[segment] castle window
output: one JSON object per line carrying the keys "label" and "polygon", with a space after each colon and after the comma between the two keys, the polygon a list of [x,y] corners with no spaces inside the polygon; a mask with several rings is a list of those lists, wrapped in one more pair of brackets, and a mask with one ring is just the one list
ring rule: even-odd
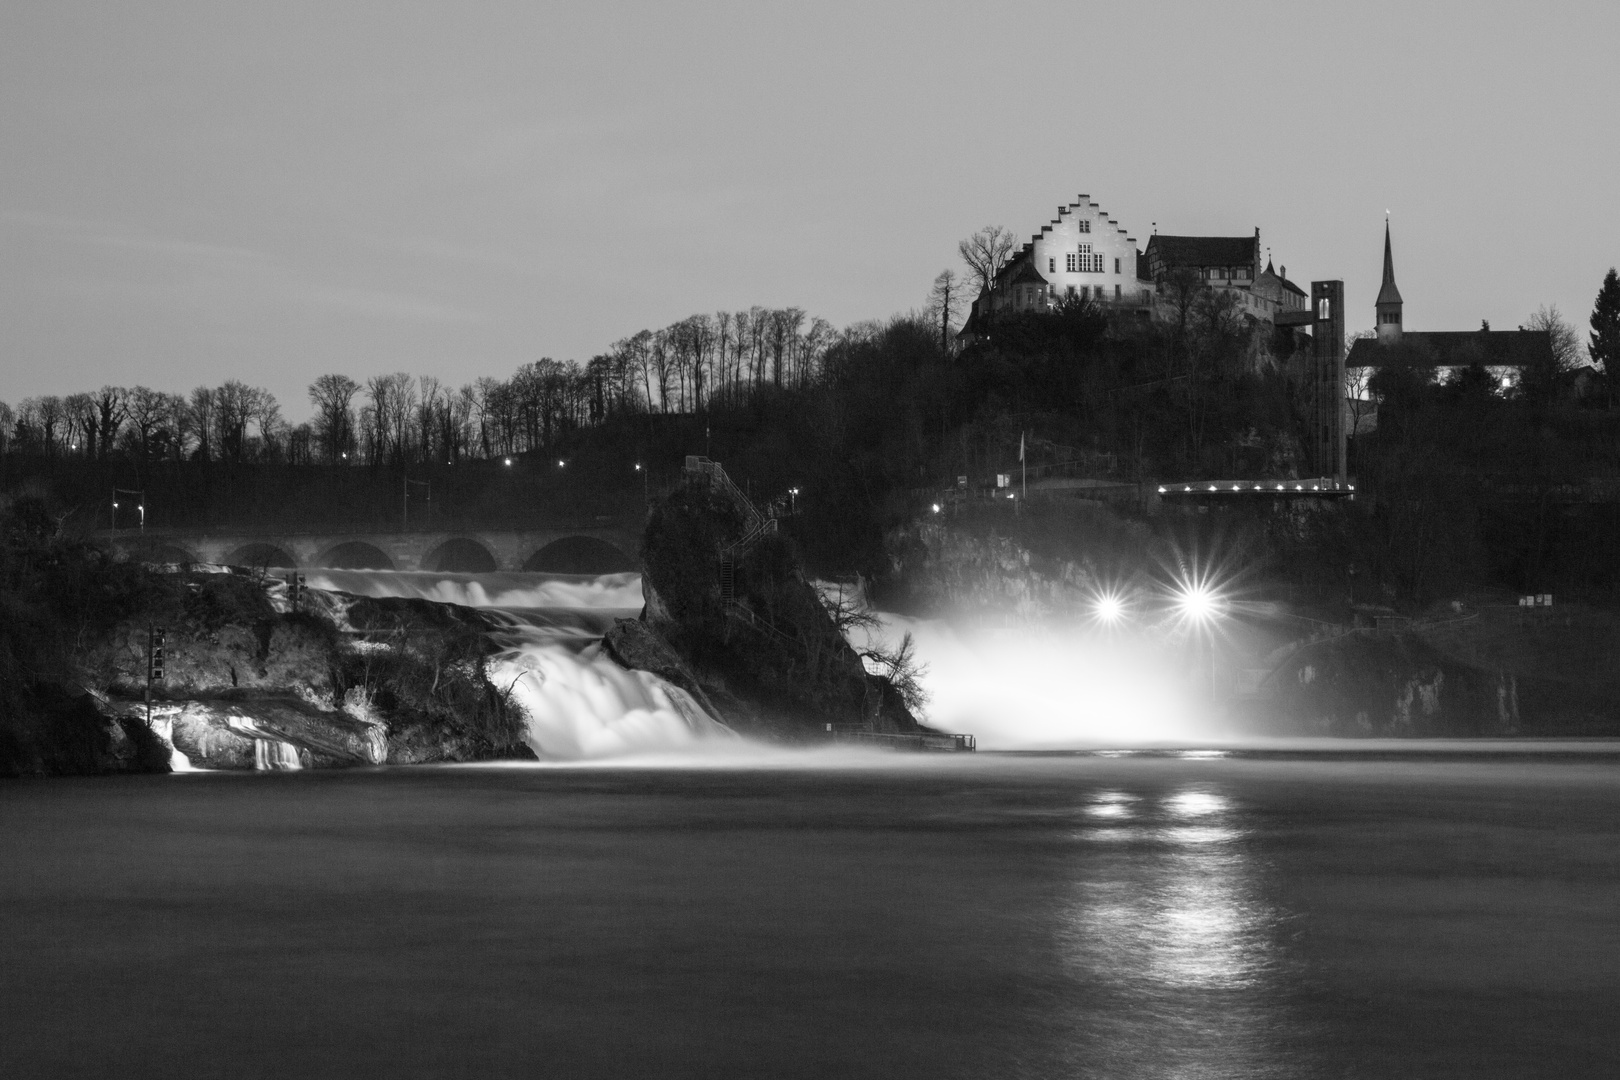
{"label": "castle window", "polygon": [[1092,224],[1089,219],[1079,219],[1077,222],[1078,231],[1084,233],[1090,233]]}
{"label": "castle window", "polygon": [[1114,258],[1114,273],[1117,274],[1121,273],[1121,260],[1118,258]]}
{"label": "castle window", "polygon": [[1056,273],[1055,267],[1056,267],[1055,257],[1049,257],[1049,273]]}
{"label": "castle window", "polygon": [[1075,298],[1077,294],[1075,286],[1069,285],[1067,288],[1067,296],[1071,299]]}
{"label": "castle window", "polygon": [[1122,298],[1122,286],[1117,284],[1114,286],[1115,292],[1115,299],[1118,300]]}
{"label": "castle window", "polygon": [[1079,254],[1075,252],[1066,253],[1066,272],[1073,273],[1079,272]]}

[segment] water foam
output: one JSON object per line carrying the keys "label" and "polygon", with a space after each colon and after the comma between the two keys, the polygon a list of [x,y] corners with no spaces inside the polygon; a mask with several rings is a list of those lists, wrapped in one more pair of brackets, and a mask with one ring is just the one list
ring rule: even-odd
{"label": "water foam", "polygon": [[698,750],[713,744],[739,741],[731,730],[707,714],[688,693],[649,673],[624,669],[603,654],[600,640],[615,618],[635,614],[642,604],[641,577],[633,572],[595,576],[518,573],[468,574],[380,571],[311,570],[305,575],[308,586],[376,597],[416,598],[483,609],[494,625],[491,634],[500,650],[486,662],[486,676],[527,716],[527,743],[543,758],[573,760]]}

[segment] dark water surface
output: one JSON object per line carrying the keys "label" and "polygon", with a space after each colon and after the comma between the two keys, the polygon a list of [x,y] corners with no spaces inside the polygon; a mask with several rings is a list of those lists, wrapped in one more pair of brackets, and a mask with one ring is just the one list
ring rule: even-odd
{"label": "dark water surface", "polygon": [[865,1077],[1604,1077],[1620,1075],[1620,762],[1613,756],[1096,757],[981,754],[843,765],[712,768],[444,768],[361,772],[0,782],[0,1077],[682,1076]]}

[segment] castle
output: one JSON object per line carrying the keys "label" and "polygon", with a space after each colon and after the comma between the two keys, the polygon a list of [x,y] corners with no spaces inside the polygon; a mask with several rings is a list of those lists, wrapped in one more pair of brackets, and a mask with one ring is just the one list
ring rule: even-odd
{"label": "castle", "polygon": [[1303,312],[1307,306],[1307,294],[1268,262],[1262,270],[1258,227],[1253,237],[1151,236],[1144,253],[1129,232],[1087,195],[1080,194],[1014,254],[975,301],[959,336],[968,340],[982,333],[987,321],[997,314],[1050,310],[1067,299],[1081,299],[1149,317],[1169,317],[1161,295],[1169,283],[1196,280],[1200,287],[1231,293],[1243,314],[1273,321],[1283,312]]}

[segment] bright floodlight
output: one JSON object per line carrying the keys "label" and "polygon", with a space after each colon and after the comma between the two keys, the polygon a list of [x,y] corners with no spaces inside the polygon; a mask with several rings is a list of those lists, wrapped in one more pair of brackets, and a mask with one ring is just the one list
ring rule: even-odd
{"label": "bright floodlight", "polygon": [[1110,624],[1117,623],[1124,617],[1124,605],[1120,597],[1110,594],[1106,594],[1097,598],[1094,605],[1095,616],[1102,622]]}
{"label": "bright floodlight", "polygon": [[1212,620],[1219,612],[1219,600],[1216,594],[1206,585],[1194,583],[1184,583],[1179,589],[1175,597],[1176,606],[1185,618],[1197,622],[1206,622]]}
{"label": "bright floodlight", "polygon": [[933,513],[940,513],[940,505],[937,503],[933,503],[931,507]]}
{"label": "bright floodlight", "polygon": [[513,463],[512,458],[508,457],[504,459],[504,466],[511,466]]}

